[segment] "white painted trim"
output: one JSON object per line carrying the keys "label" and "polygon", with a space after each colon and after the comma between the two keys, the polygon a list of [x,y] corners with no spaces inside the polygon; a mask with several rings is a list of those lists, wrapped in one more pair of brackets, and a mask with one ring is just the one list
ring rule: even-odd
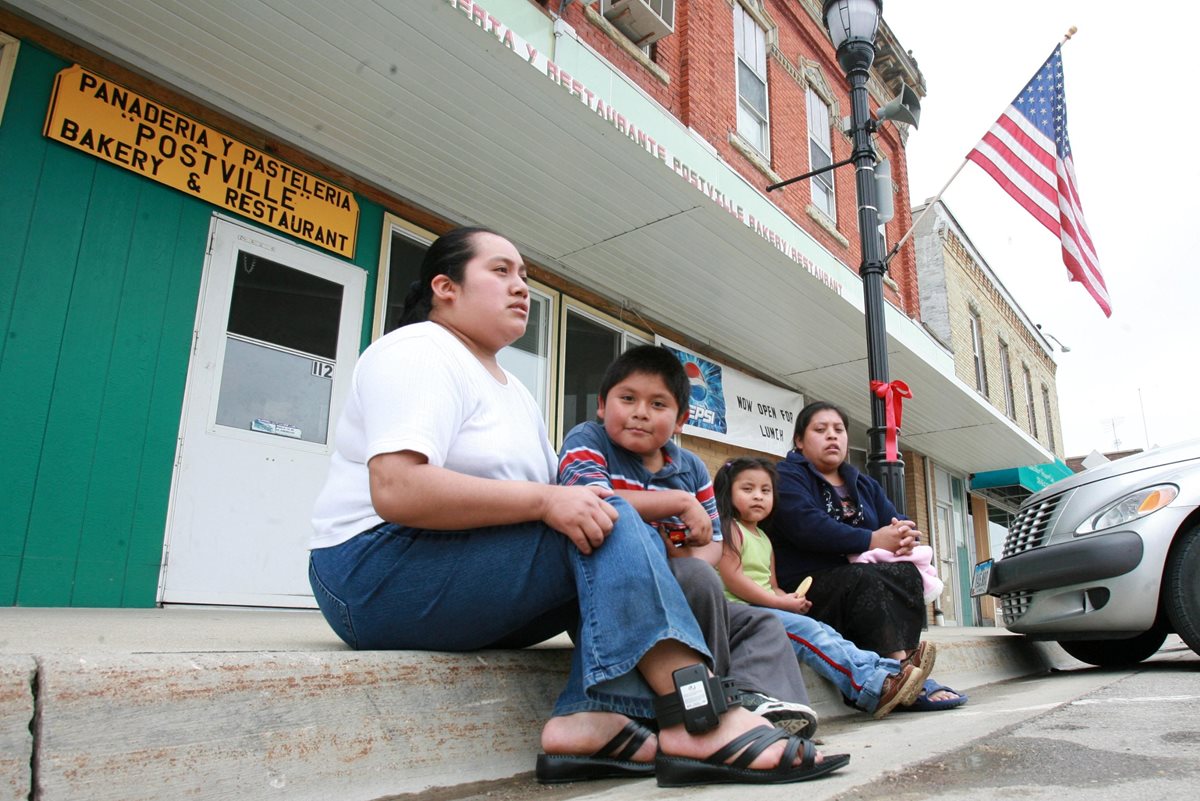
{"label": "white painted trim", "polygon": [[7,97],[13,76],[20,43],[19,40],[0,31],[0,124],[3,120],[3,113],[6,105]]}

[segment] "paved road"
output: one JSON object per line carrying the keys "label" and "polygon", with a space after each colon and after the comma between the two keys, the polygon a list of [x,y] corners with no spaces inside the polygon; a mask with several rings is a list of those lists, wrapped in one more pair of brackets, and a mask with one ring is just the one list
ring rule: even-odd
{"label": "paved road", "polygon": [[776,787],[722,787],[659,789],[651,781],[595,783],[542,788],[527,777],[419,796],[434,801],[588,800],[683,799],[690,801],[796,801],[961,801],[1108,801],[1194,801],[1200,797],[1200,660],[1173,637],[1158,656],[1134,670],[1117,671],[1081,668],[975,689],[968,705],[948,712],[897,714],[876,723],[863,715],[822,728],[825,751],[852,753],[852,765],[832,776],[805,784]]}

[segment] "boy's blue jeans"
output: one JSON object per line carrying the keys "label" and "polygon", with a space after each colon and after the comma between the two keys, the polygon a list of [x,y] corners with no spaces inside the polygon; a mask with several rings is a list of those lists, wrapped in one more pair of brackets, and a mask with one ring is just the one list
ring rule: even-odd
{"label": "boy's blue jeans", "polygon": [[665,639],[681,641],[702,655],[711,669],[711,659],[698,625],[670,569],[661,540],[624,500],[609,498],[620,514],[605,542],[587,557],[566,537],[538,522],[452,532],[419,530],[390,523],[359,534],[343,544],[311,551],[309,577],[318,604],[334,632],[355,649],[407,649],[452,651],[525,647],[567,630],[576,642],[567,684],[555,704],[554,716],[584,711],[610,711],[643,718],[653,718],[652,692],[635,668],[650,647]]}
{"label": "boy's blue jeans", "polygon": [[900,663],[896,660],[884,657],[875,652],[860,649],[827,624],[805,616],[777,609],[770,609],[783,623],[798,658],[836,686],[859,709],[872,713],[878,707],[883,684],[887,676],[900,672]]}

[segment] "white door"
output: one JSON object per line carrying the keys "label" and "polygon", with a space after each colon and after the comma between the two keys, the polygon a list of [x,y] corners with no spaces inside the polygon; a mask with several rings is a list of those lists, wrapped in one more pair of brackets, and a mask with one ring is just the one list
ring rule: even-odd
{"label": "white door", "polygon": [[214,214],[200,295],[193,352],[189,367],[168,519],[160,601],[173,603],[314,607],[306,575],[311,506],[326,474],[333,433],[357,356],[362,322],[365,275],[361,268]]}

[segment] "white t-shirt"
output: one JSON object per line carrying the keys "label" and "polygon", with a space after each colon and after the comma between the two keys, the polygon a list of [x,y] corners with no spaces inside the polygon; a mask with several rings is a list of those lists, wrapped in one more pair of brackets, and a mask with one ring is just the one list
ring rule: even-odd
{"label": "white t-shirt", "polygon": [[477,477],[555,483],[557,459],[549,443],[541,413],[531,395],[516,377],[505,371],[507,383],[498,382],[453,334],[434,322],[425,322],[401,327],[371,344],[361,355],[354,370],[349,395],[338,426],[328,477],[314,507],[312,548],[331,547],[383,522],[371,504],[367,463],[375,455],[409,450],[423,454],[431,464]]}

